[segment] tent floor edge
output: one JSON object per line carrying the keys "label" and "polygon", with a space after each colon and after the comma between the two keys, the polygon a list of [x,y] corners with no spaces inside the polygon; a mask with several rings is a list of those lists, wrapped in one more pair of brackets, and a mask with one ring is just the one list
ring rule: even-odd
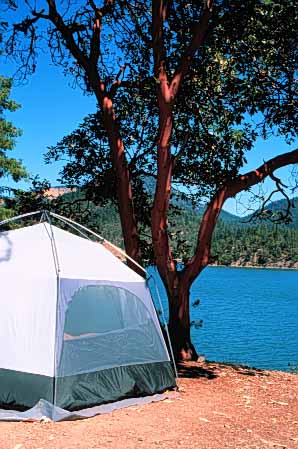
{"label": "tent floor edge", "polygon": [[56,406],[70,411],[74,411],[104,404],[127,398],[149,396],[176,387],[176,381],[171,362],[165,361],[114,367],[93,372],[61,377],[56,377],[54,382],[52,377],[9,370],[0,369],[0,408],[19,410],[26,410],[34,406],[41,398],[52,403],[54,383],[56,390]]}

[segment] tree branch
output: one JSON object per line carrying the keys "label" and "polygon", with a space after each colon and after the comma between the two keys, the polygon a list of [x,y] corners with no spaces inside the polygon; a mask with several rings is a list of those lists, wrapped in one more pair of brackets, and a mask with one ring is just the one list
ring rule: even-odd
{"label": "tree branch", "polygon": [[169,0],[152,0],[152,40],[154,63],[154,74],[160,85],[160,89],[159,90],[163,98],[167,103],[170,102],[170,92],[168,84],[168,79],[166,69],[166,52],[165,48],[164,41],[163,25],[168,13],[168,8]]}
{"label": "tree branch", "polygon": [[180,65],[175,72],[170,86],[171,94],[174,98],[177,96],[179,88],[184,78],[188,71],[193,58],[198,50],[204,42],[207,36],[210,18],[212,13],[212,0],[207,0],[201,14],[200,20],[195,27],[193,37],[188,48],[187,48],[182,57]]}
{"label": "tree branch", "polygon": [[236,179],[226,184],[227,194],[227,198],[234,197],[238,193],[243,190],[247,190],[251,187],[261,182],[268,176],[272,175],[274,171],[285,166],[298,163],[298,149],[277,156],[273,158],[266,162],[256,169],[243,175],[239,175]]}
{"label": "tree branch", "polygon": [[89,3],[92,8],[94,12],[93,32],[90,44],[90,53],[89,58],[92,64],[97,65],[99,59],[100,53],[100,36],[102,28],[102,18],[107,14],[111,12],[114,5],[114,0],[105,0],[103,8],[98,8],[93,0],[89,0]]}
{"label": "tree branch", "polygon": [[47,0],[49,8],[49,14],[48,12],[49,19],[54,25],[61,34],[65,40],[65,44],[68,49],[71,53],[76,59],[80,66],[86,71],[89,69],[89,61],[87,57],[80,49],[76,43],[74,39],[73,34],[71,30],[64,22],[61,16],[58,12],[56,6],[55,0]]}
{"label": "tree branch", "polygon": [[[135,261],[140,261],[140,253],[139,238],[134,211],[132,189],[126,155],[118,124],[116,120],[112,101],[106,91],[106,87],[99,75],[97,65],[98,50],[95,50],[95,45],[99,47],[99,42],[95,42],[99,37],[101,21],[99,27],[95,29],[92,37],[94,48],[89,57],[78,47],[68,26],[64,23],[63,19],[57,10],[55,0],[47,0],[49,7],[49,18],[57,29],[61,34],[67,48],[85,72],[87,78],[94,92],[103,114],[104,125],[107,132],[111,151],[111,157],[115,173],[119,212],[121,221],[125,246],[127,252]],[[91,2],[91,7],[96,10],[96,13],[100,18],[109,11],[113,4],[113,0],[105,0],[103,8],[98,10],[93,0]]]}
{"label": "tree branch", "polygon": [[243,175],[240,175],[233,180],[228,182],[220,188],[208,205],[203,216],[198,235],[196,251],[194,256],[186,265],[183,271],[182,276],[192,282],[198,275],[209,263],[212,238],[215,227],[225,201],[229,198],[233,197],[240,192],[248,189],[264,180],[267,176],[272,176],[275,170],[293,164],[298,164],[298,148],[292,151],[282,154],[271,159],[263,164],[255,170],[249,172]]}
{"label": "tree branch", "polygon": [[154,72],[157,82],[157,93],[159,112],[159,126],[157,142],[157,180],[152,213],[151,230],[155,259],[158,269],[166,286],[170,290],[176,274],[176,266],[172,257],[169,239],[167,229],[168,225],[167,216],[170,198],[172,170],[173,166],[171,158],[170,141],[173,126],[172,107],[166,69],[166,52],[164,42],[164,32],[163,28],[168,12],[169,0],[152,0],[152,40],[154,64]]}
{"label": "tree branch", "polygon": [[140,24],[132,6],[128,0],[127,5],[127,7],[134,24],[136,28],[137,34],[141,37],[145,44],[149,46],[151,44],[150,39],[146,33],[144,32],[143,28]]}
{"label": "tree branch", "polygon": [[157,92],[159,111],[159,123],[157,151],[157,181],[152,212],[152,224],[151,228],[155,259],[159,271],[166,285],[169,292],[173,292],[177,278],[177,274],[176,265],[172,255],[168,233],[168,221],[167,217],[170,201],[172,174],[174,163],[174,159],[171,153],[171,140],[173,125],[173,107],[180,86],[184,76],[187,72],[193,56],[205,38],[211,12],[211,0],[207,0],[200,20],[197,26],[192,40],[182,59],[181,65],[175,75],[170,88],[166,68],[166,52],[164,40],[164,23],[168,16],[170,0],[152,0],[152,39],[154,63],[154,74],[158,82],[157,87]]}

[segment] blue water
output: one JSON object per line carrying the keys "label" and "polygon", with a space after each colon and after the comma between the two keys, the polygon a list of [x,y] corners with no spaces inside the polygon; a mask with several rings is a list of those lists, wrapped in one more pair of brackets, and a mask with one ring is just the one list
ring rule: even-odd
{"label": "blue water", "polygon": [[[200,306],[191,308],[191,320],[203,320],[203,326],[199,329],[192,328],[192,340],[200,354],[204,354],[208,360],[239,363],[260,368],[288,371],[292,369],[289,364],[298,366],[298,271],[283,270],[208,267],[194,283],[191,290],[191,304],[195,299],[200,299]],[[160,281],[158,281],[159,289],[167,313],[167,304],[165,292]]]}

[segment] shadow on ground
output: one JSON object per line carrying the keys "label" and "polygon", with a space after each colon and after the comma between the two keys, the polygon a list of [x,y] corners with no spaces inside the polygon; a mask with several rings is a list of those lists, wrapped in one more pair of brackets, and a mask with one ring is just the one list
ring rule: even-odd
{"label": "shadow on ground", "polygon": [[205,365],[198,364],[194,362],[185,362],[183,363],[179,363],[177,367],[178,369],[179,377],[189,378],[193,378],[204,377],[210,379],[214,379],[218,376],[216,372],[216,366],[210,368]]}
{"label": "shadow on ground", "polygon": [[[235,364],[231,363],[217,363],[218,368],[229,368],[235,371],[241,375],[250,376],[257,376],[255,375],[262,376],[269,376],[270,374],[266,371],[262,369],[251,367],[244,365]],[[210,363],[214,363],[212,362],[207,362]]]}
{"label": "shadow on ground", "polygon": [[232,370],[236,372],[240,375],[247,376],[269,376],[270,374],[266,371],[252,367],[237,364],[229,363],[222,363],[207,361],[203,363],[193,362],[187,362],[179,363],[177,367],[178,369],[179,377],[188,378],[196,378],[203,377],[211,380],[219,377],[221,371],[228,370]]}

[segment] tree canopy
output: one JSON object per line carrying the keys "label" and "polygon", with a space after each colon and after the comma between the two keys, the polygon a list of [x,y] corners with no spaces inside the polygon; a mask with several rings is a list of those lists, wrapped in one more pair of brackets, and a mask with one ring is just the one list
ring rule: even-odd
{"label": "tree canopy", "polygon": [[[12,19],[6,50],[19,61],[19,75],[24,78],[35,71],[39,52],[48,49],[53,62],[61,67],[86,93],[94,93],[98,104],[98,113],[86,119],[83,126],[50,150],[49,159],[67,155],[70,161],[62,174],[70,184],[86,184],[98,202],[105,202],[109,197],[117,201],[126,250],[131,257],[141,260],[144,240],[141,236],[150,226],[154,258],[170,299],[170,330],[178,337],[180,349],[189,343],[189,318],[188,299],[190,284],[209,262],[212,233],[225,200],[271,176],[281,191],[283,186],[274,173],[278,168],[298,162],[298,150],[290,151],[268,161],[249,173],[238,174],[245,163],[245,155],[252,147],[257,137],[282,136],[289,143],[294,143],[298,132],[297,72],[298,66],[298,0],[283,2],[276,0],[229,1],[217,0],[151,0],[138,1],[116,0],[67,2],[47,0],[39,10],[34,2],[26,1],[18,3],[8,0]],[[170,205],[173,201],[173,187],[188,195],[196,206],[203,198],[208,204],[198,231],[197,242],[193,255],[185,264],[183,270],[178,270],[171,244],[169,225]],[[146,186],[148,176],[155,180],[154,193],[150,195]]]}
{"label": "tree canopy", "polygon": [[[297,10],[293,1],[288,3],[256,1],[246,5],[241,2],[215,2],[207,35],[198,52],[193,57],[172,109],[171,150],[172,169],[171,174],[171,207],[179,205],[177,197],[190,199],[195,207],[204,202],[208,202],[226,181],[235,179],[246,161],[246,154],[253,146],[257,138],[270,138],[273,134],[283,136],[288,143],[294,142],[298,134],[297,99]],[[156,145],[160,130],[158,102],[155,94],[156,86],[163,82],[155,75],[152,54],[154,47],[150,39],[150,3],[128,6],[127,2],[116,2],[105,18],[110,34],[102,54],[110,63],[98,62],[105,85],[109,87],[128,165],[134,200],[134,211],[144,249],[147,239],[155,182],[158,177]],[[109,131],[105,125],[103,109],[99,108],[98,112],[85,118],[80,127],[48,151],[47,161],[61,159],[69,161],[61,172],[61,179],[68,185],[84,186],[89,196],[101,205],[108,199],[117,202],[116,184],[110,152]],[[199,19],[205,2],[171,2],[163,32],[167,85],[173,84],[191,44],[194,24],[202,26]],[[119,73],[114,66],[115,58],[119,61]],[[174,214],[168,218],[174,224]],[[130,35],[129,29],[136,31],[134,35]],[[122,16],[117,8],[122,5]],[[88,38],[84,35],[83,42],[88,42]]]}

